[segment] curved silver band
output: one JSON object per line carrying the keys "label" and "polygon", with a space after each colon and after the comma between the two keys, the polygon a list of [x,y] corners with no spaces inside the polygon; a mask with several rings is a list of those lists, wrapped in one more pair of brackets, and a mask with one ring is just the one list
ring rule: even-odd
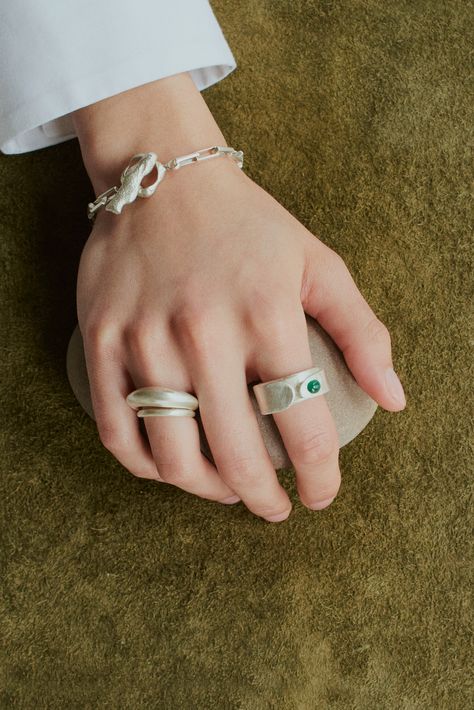
{"label": "curved silver band", "polygon": [[198,407],[198,399],[188,392],[174,390],[166,387],[152,386],[137,389],[130,393],[126,398],[127,404],[133,409],[137,410],[142,407],[152,407],[175,408],[190,410],[196,410]]}
{"label": "curved silver band", "polygon": [[141,418],[146,417],[166,416],[183,417],[196,417],[195,411],[189,409],[179,408],[167,408],[161,407],[157,408],[151,407],[147,407],[139,410],[138,409],[137,416]]}
{"label": "curved silver band", "polygon": [[261,413],[266,414],[282,411],[299,402],[325,394],[330,390],[323,368],[313,367],[296,373],[263,383],[258,383],[252,387]]}

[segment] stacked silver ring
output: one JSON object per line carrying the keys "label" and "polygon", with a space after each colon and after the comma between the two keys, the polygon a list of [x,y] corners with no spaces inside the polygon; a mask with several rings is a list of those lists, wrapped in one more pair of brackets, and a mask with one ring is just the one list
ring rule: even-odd
{"label": "stacked silver ring", "polygon": [[164,387],[155,386],[136,389],[127,396],[126,401],[131,408],[137,411],[137,416],[142,418],[152,416],[180,416],[195,417],[195,411],[198,407],[198,399],[191,394],[183,391],[179,391]]}

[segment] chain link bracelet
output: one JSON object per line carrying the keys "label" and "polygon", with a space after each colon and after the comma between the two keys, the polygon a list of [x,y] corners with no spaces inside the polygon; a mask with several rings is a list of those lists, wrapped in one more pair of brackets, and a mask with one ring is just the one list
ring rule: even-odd
{"label": "chain link bracelet", "polygon": [[[208,159],[221,156],[228,156],[236,162],[239,168],[243,168],[243,151],[237,151],[230,147],[212,146],[192,153],[174,158],[164,164],[159,161],[156,153],[152,152],[134,154],[122,173],[119,187],[115,186],[100,194],[94,201],[89,203],[87,209],[88,218],[93,220],[98,209],[102,207],[106,210],[116,214],[120,214],[124,205],[131,203],[138,197],[148,197],[152,195],[168,171],[176,170],[186,165]],[[157,176],[154,183],[146,187],[141,187],[141,182],[144,176],[150,173],[156,166]]]}

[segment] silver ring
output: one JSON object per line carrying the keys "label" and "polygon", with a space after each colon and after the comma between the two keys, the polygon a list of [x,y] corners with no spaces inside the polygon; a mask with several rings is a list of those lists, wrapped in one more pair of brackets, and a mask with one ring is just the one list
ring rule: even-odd
{"label": "silver ring", "polygon": [[136,410],[142,407],[155,407],[174,408],[194,410],[198,409],[198,399],[188,392],[174,390],[166,387],[153,386],[136,389],[125,398],[127,403],[131,408]]}
{"label": "silver ring", "polygon": [[151,407],[146,407],[137,411],[137,416],[141,418],[145,417],[168,416],[192,417],[196,417],[195,411],[190,409],[178,408],[167,408],[161,407],[157,408]]}
{"label": "silver ring", "polygon": [[254,385],[253,389],[261,414],[269,414],[285,410],[296,403],[325,394],[330,390],[323,368],[312,367],[283,377]]}

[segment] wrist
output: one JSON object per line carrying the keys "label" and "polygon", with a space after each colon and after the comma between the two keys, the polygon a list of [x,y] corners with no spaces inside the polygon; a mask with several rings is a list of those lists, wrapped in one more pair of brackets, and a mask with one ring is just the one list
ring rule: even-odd
{"label": "wrist", "polygon": [[[83,161],[97,195],[112,186],[119,184],[121,173],[135,153],[152,151],[156,153],[160,162],[165,163],[176,156],[186,154],[213,145],[227,146],[227,142],[189,74],[185,73],[152,82],[121,93],[80,109],[73,113],[72,117],[80,145]],[[144,178],[143,185],[153,182],[155,170]],[[222,160],[227,162],[228,158],[216,158],[215,162]]]}

